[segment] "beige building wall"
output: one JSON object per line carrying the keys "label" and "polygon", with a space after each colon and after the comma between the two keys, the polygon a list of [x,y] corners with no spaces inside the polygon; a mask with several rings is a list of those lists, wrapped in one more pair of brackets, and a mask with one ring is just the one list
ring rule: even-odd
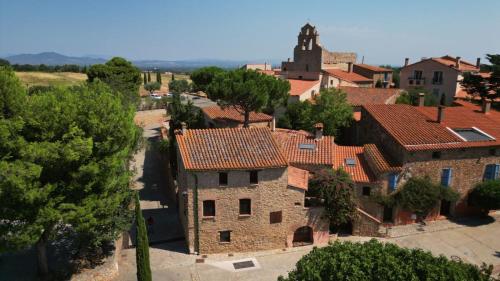
{"label": "beige building wall", "polygon": [[[257,250],[292,247],[294,231],[303,226],[310,226],[313,231],[313,240],[315,244],[328,243],[328,224],[321,216],[322,208],[304,208],[304,191],[287,185],[288,177],[286,168],[266,169],[259,171],[259,185],[250,185],[248,171],[228,171],[228,186],[220,187],[218,181],[219,177],[217,172],[200,172],[190,173],[185,171],[180,164],[179,188],[180,193],[185,192],[180,203],[180,210],[181,220],[187,234],[186,239],[191,254],[196,251],[194,204],[194,192],[196,185],[198,192],[198,221],[199,253],[210,253]],[[203,217],[203,200],[215,200],[216,213],[215,217]],[[239,215],[239,199],[251,199],[251,215]],[[282,211],[282,222],[270,224],[270,212]],[[231,243],[219,242],[219,231],[231,231]]]}
{"label": "beige building wall", "polygon": [[[402,68],[400,75],[400,87],[407,90],[416,87],[423,87],[435,96],[439,103],[442,95],[445,95],[445,104],[448,105],[452,104],[456,93],[460,90],[459,83],[463,78],[459,71],[432,60],[426,60]],[[415,80],[412,86],[410,83],[410,78],[414,78],[415,71],[423,71],[422,75],[423,81],[421,81],[421,85],[416,85]],[[435,71],[439,71],[443,72],[443,80],[441,84],[433,84],[433,76]]]}
{"label": "beige building wall", "polygon": [[323,88],[337,88],[341,86],[359,87],[359,85],[355,83],[340,79],[336,77],[325,74],[326,75],[323,75],[322,83],[321,83]]}

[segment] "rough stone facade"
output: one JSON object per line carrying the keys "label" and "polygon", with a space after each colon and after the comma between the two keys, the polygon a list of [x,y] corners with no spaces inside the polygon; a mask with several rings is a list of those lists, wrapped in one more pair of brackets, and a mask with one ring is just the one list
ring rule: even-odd
{"label": "rough stone facade", "polygon": [[[328,223],[321,216],[322,208],[304,208],[304,190],[288,186],[288,181],[287,168],[265,169],[258,172],[259,184],[250,184],[249,171],[220,171],[228,173],[228,186],[219,186],[219,176],[218,171],[197,172],[188,172],[182,167],[182,160],[179,167],[179,184],[180,202],[179,202],[181,221],[185,229],[186,239],[190,252],[206,253],[235,252],[291,247],[293,246],[294,233],[298,228],[306,226],[312,228],[312,243],[317,244],[327,243],[329,238]],[[203,204],[204,200],[215,200],[215,217],[203,217]],[[239,199],[251,199],[251,215],[239,215]],[[282,221],[278,223],[270,223],[270,213],[282,211]],[[220,231],[230,231],[230,242],[219,242]]]}
{"label": "rough stone facade", "polygon": [[290,79],[319,80],[322,68],[346,68],[349,62],[354,63],[356,60],[356,53],[350,53],[330,52],[321,46],[318,32],[315,27],[307,24],[301,28],[301,31],[298,36],[298,42],[294,49],[294,60],[292,61],[282,62],[282,75]]}

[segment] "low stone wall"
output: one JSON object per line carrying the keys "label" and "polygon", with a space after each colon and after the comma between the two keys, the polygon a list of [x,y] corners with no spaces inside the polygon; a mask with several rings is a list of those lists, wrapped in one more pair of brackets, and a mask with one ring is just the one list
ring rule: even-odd
{"label": "low stone wall", "polygon": [[76,274],[71,277],[70,281],[110,281],[116,279],[119,273],[119,269],[118,264],[119,259],[123,245],[123,237],[121,237],[115,241],[115,250],[113,254],[105,259],[103,264],[91,269],[86,269],[81,272]]}

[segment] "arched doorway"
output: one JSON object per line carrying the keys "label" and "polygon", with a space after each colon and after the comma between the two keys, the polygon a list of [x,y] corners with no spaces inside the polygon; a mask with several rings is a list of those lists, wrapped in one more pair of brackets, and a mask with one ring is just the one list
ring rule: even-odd
{"label": "arched doorway", "polygon": [[300,246],[309,245],[313,243],[313,231],[311,227],[307,226],[303,226],[296,229],[293,236],[293,246],[295,247]]}

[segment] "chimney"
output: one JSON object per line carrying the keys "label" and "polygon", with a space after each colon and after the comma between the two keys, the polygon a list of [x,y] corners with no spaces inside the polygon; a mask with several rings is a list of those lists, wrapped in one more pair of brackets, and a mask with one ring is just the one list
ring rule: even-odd
{"label": "chimney", "polygon": [[490,112],[491,106],[491,102],[493,102],[489,99],[483,99],[482,110],[482,111],[484,114],[488,114]]}
{"label": "chimney", "polygon": [[455,65],[457,69],[459,69],[461,64],[461,57],[457,56],[456,59],[456,65]]}
{"label": "chimney", "polygon": [[425,94],[423,93],[419,93],[418,101],[418,105],[419,107],[423,107],[425,104]]}
{"label": "chimney", "polygon": [[438,112],[437,121],[438,123],[442,123],[442,122],[444,118],[444,114],[445,106],[440,105],[439,107],[438,105]]}
{"label": "chimney", "polygon": [[354,63],[350,62],[348,64],[348,71],[350,74],[353,70],[353,64]]}
{"label": "chimney", "polygon": [[477,58],[476,65],[477,68],[481,68],[480,67],[481,58]]}
{"label": "chimney", "polygon": [[291,59],[289,58],[288,57],[287,62],[290,62]]}
{"label": "chimney", "polygon": [[187,128],[187,124],[185,122],[181,122],[181,127],[182,127],[181,131],[182,135],[185,135]]}
{"label": "chimney", "polygon": [[404,65],[405,67],[408,66],[409,62],[409,58],[405,58],[405,62]]}
{"label": "chimney", "polygon": [[276,129],[276,119],[274,115],[272,116],[271,125],[271,130],[273,133]]}
{"label": "chimney", "polygon": [[314,125],[315,131],[315,139],[318,140],[322,138],[323,134],[323,127],[324,129],[323,123],[317,123]]}

